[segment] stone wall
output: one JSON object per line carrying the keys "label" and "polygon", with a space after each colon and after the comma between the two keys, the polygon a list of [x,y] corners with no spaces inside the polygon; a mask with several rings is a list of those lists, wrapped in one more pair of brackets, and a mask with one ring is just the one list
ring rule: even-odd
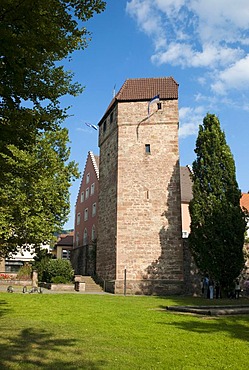
{"label": "stone wall", "polygon": [[104,122],[100,128],[100,132],[99,143],[100,147],[99,170],[99,195],[98,218],[98,237],[96,255],[96,270],[97,274],[101,280],[116,280],[116,245],[117,211],[117,169],[118,163],[117,158],[118,154],[117,125],[117,111],[116,109],[112,112],[113,116],[113,122],[110,121],[110,115],[106,120],[106,131],[103,130]]}
{"label": "stone wall", "polygon": [[71,251],[71,257],[70,259],[76,275],[91,275],[91,276],[95,275],[96,271],[96,250],[95,245],[85,245],[87,246],[83,246],[75,248]]}
{"label": "stone wall", "polygon": [[[181,233],[181,213],[178,132],[178,100],[161,101],[162,109],[158,110],[155,106],[151,116],[147,117],[148,102],[125,102],[119,103],[115,111],[115,121],[111,124],[108,116],[106,120],[106,131],[100,126],[100,182],[99,205],[99,236],[97,250],[97,274],[105,280],[108,287],[116,293],[122,293],[124,288],[123,278],[125,268],[127,272],[127,290],[133,294],[148,294],[181,293],[183,286],[183,255]],[[150,146],[150,152],[145,150],[145,145]]]}

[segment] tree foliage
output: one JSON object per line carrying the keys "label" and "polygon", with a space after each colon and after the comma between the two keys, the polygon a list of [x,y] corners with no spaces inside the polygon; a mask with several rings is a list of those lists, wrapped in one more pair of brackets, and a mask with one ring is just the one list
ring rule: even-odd
{"label": "tree foliage", "polygon": [[66,220],[69,208],[69,195],[68,190],[70,186],[72,176],[77,176],[77,169],[73,161],[65,164],[69,158],[69,150],[66,146],[68,134],[66,129],[58,129],[55,131],[47,131],[38,135],[33,150],[22,150],[13,145],[7,146],[11,154],[7,155],[2,153],[2,157],[6,165],[5,172],[5,179],[0,188],[0,233],[2,246],[9,246],[12,250],[14,245],[27,246],[31,244],[37,246],[42,243],[49,243],[51,237],[51,233],[59,230]]}
{"label": "tree foliage", "polygon": [[72,282],[74,275],[74,271],[72,267],[71,263],[69,260],[57,259],[45,259],[41,260],[40,265],[43,269],[41,271],[41,267],[38,271],[38,277],[40,281],[50,283],[54,282],[55,283],[65,283]]}
{"label": "tree foliage", "polygon": [[191,219],[191,230],[189,238],[190,247],[197,266],[203,274],[208,274],[210,278],[217,282],[225,289],[233,284],[234,279],[238,277],[244,265],[243,247],[245,228],[246,227],[245,216],[240,206],[240,200],[241,194],[236,179],[234,160],[229,147],[226,142],[225,135],[221,130],[218,118],[212,114],[207,114],[203,121],[203,125],[200,126],[195,151],[197,157],[193,164],[193,170],[192,174],[193,184],[193,198],[190,203],[189,207]]}
{"label": "tree foliage", "polygon": [[76,164],[69,161],[68,134],[67,130],[61,128],[61,124],[67,116],[67,109],[61,106],[60,98],[69,94],[74,96],[82,92],[82,87],[73,81],[73,73],[64,70],[63,59],[69,57],[74,50],[86,48],[91,35],[84,26],[86,21],[96,13],[103,11],[106,3],[100,0],[36,0],[2,0],[0,6],[0,157],[1,176],[0,189],[0,255],[4,256],[15,249],[17,245],[37,244],[47,242],[66,220],[69,209],[69,189],[71,181],[78,175]]}

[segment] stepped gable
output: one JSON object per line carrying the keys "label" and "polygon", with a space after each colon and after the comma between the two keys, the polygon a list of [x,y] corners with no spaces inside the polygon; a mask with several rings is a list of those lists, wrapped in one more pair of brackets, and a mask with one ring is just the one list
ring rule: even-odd
{"label": "stepped gable", "polygon": [[98,179],[99,179],[99,156],[94,155],[93,152],[89,151],[89,155],[92,161],[95,172]]}
{"label": "stepped gable", "polygon": [[80,197],[81,187],[83,180],[87,163],[88,162],[88,158],[90,157],[93,164],[94,169],[98,180],[99,178],[99,156],[95,155],[94,154],[92,151],[89,151],[88,154],[85,164],[85,165],[81,181],[79,188],[78,193],[76,200],[76,204],[79,197]]}

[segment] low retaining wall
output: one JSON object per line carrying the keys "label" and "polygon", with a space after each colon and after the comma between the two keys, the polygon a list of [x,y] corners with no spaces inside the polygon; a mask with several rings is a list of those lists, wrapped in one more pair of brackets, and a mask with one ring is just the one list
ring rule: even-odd
{"label": "low retaining wall", "polygon": [[39,286],[53,291],[74,291],[75,289],[75,285],[73,284],[62,284],[44,283],[39,283]]}
{"label": "low retaining wall", "polygon": [[31,286],[32,284],[32,280],[19,280],[3,279],[5,280],[0,280],[0,285],[8,286],[12,285],[13,286],[18,286],[16,285],[23,286]]}

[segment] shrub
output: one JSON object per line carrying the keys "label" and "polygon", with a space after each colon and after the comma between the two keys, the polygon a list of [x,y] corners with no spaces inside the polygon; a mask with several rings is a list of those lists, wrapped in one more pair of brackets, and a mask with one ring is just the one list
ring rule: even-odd
{"label": "shrub", "polygon": [[44,265],[43,277],[43,281],[50,283],[54,281],[52,280],[56,278],[59,280],[56,280],[62,282],[61,280],[63,279],[63,283],[71,282],[73,278],[74,274],[74,271],[72,267],[71,262],[67,260],[57,259],[49,259]]}
{"label": "shrub", "polygon": [[56,276],[52,278],[51,281],[52,283],[59,284],[64,284],[68,283],[67,279],[65,277],[61,276]]}
{"label": "shrub", "polygon": [[18,274],[17,275],[17,279],[22,280],[27,280],[31,278],[32,268],[32,267],[29,263],[25,263],[19,270]]}

